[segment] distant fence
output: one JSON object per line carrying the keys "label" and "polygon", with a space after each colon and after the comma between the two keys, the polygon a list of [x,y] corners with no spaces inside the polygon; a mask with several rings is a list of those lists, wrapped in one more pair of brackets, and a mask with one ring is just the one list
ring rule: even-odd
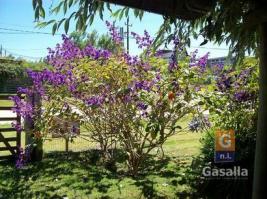
{"label": "distant fence", "polygon": [[23,78],[13,78],[7,79],[3,81],[0,81],[0,93],[16,93],[18,88],[21,87],[26,87],[31,85],[31,82],[30,78],[25,77]]}
{"label": "distant fence", "polygon": [[85,132],[81,132],[81,134],[73,138],[68,142],[68,146],[66,148],[66,140],[63,138],[52,138],[52,136],[50,135],[46,138],[46,142],[45,140],[43,147],[45,152],[60,151],[83,151],[91,149],[95,149],[97,147],[96,143],[92,142],[89,138],[89,133],[84,131]]}

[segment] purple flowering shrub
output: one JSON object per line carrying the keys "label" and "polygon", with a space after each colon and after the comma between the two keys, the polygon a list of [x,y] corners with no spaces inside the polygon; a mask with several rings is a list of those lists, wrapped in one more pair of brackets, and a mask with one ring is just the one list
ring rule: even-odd
{"label": "purple flowering shrub", "polygon": [[220,66],[218,71],[214,72],[214,80],[212,86],[209,86],[209,90],[203,94],[204,104],[204,109],[209,110],[210,117],[213,128],[206,133],[208,134],[204,136],[202,152],[207,162],[213,162],[214,146],[214,129],[221,129],[225,130],[232,129],[235,131],[236,141],[236,164],[244,164],[248,168],[252,168],[252,164],[254,161],[254,152],[256,141],[256,129],[257,125],[258,103],[259,99],[258,92],[258,70],[257,61],[247,58],[242,65],[235,67],[238,69],[228,68],[225,66]]}
{"label": "purple flowering shrub", "polygon": [[[192,164],[192,171],[198,175],[190,179],[193,185],[198,190],[202,190],[203,193],[211,193],[212,198],[216,194],[219,187],[223,190],[219,193],[225,193],[230,194],[222,197],[236,198],[236,190],[244,189],[246,194],[252,191],[250,189],[252,186],[254,157],[256,145],[256,140],[257,120],[259,95],[258,94],[258,63],[256,59],[252,58],[246,58],[242,64],[232,67],[220,65],[218,66],[212,66],[211,70],[213,79],[212,83],[206,87],[208,88],[203,94],[203,109],[209,110],[209,112],[212,128],[205,131],[201,140],[202,143],[201,152],[199,156],[195,158]],[[214,163],[215,130],[228,130],[232,128],[235,132],[235,161],[232,163]],[[220,167],[227,169],[236,166],[248,169],[249,176],[245,181],[238,179],[215,180],[204,180],[202,172],[205,166]],[[228,186],[223,188],[227,182]]]}
{"label": "purple flowering shrub", "polygon": [[54,67],[50,70],[46,69],[40,72],[28,71],[28,75],[33,79],[33,87],[19,90],[22,93],[30,96],[36,93],[40,96],[43,102],[43,107],[40,111],[42,117],[35,117],[36,110],[28,103],[24,103],[18,99],[14,99],[16,106],[14,110],[23,117],[29,117],[34,119],[35,129],[33,133],[36,140],[43,140],[52,132],[57,130],[67,137],[74,133],[75,129],[69,129],[59,126],[59,122],[78,121],[88,130],[91,139],[98,143],[105,157],[112,158],[113,151],[119,145],[127,155],[127,163],[131,174],[136,175],[140,169],[144,160],[153,149],[161,148],[167,138],[181,131],[179,120],[193,111],[198,106],[198,81],[202,78],[205,68],[206,55],[201,60],[201,71],[197,66],[196,61],[192,67],[190,56],[179,56],[184,53],[180,48],[178,39],[174,38],[174,54],[170,63],[158,57],[158,52],[154,53],[149,50],[152,40],[146,31],[144,38],[136,34],[138,45],[144,49],[146,53],[139,57],[127,54],[121,47],[121,39],[113,26],[107,23],[110,32],[119,50],[112,53],[103,49],[97,49],[89,45],[81,49],[68,37],[63,36],[63,43],[57,45],[55,49],[50,49],[47,58],[47,62]]}
{"label": "purple flowering shrub", "polygon": [[189,68],[188,60],[181,60],[181,67],[176,66],[176,70],[169,70],[169,64],[165,61],[151,55],[145,62],[139,58],[125,56],[111,56],[108,60],[99,62],[85,58],[76,63],[76,66],[73,71],[74,76],[80,79],[79,75],[85,75],[89,78],[81,83],[75,88],[79,95],[75,101],[71,100],[69,102],[82,112],[82,119],[84,122],[84,126],[90,133],[91,139],[98,143],[107,158],[112,158],[112,151],[118,144],[127,154],[128,158],[127,162],[132,175],[136,175],[147,155],[155,148],[161,148],[167,138],[182,130],[178,123],[179,119],[190,113],[197,105],[193,102],[192,93],[196,93],[192,86],[186,84],[185,80],[189,82],[194,76],[194,71],[189,72]]}

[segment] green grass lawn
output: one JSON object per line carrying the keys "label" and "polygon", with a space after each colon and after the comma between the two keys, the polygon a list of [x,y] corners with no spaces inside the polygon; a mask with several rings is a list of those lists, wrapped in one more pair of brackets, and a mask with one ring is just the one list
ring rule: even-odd
{"label": "green grass lawn", "polygon": [[[56,139],[52,141],[47,141],[43,147],[46,152],[42,162],[34,163],[30,164],[22,169],[16,169],[13,162],[0,162],[0,198],[59,198],[69,197],[67,199],[78,198],[122,198],[134,199],[137,198],[192,198],[195,191],[189,184],[186,178],[186,169],[191,162],[191,158],[199,153],[200,145],[199,140],[202,134],[194,133],[186,133],[182,132],[168,139],[164,146],[165,154],[163,158],[151,156],[147,159],[144,165],[144,171],[139,176],[134,178],[126,174],[126,166],[119,157],[116,171],[108,169],[95,159],[97,152],[92,149],[96,147],[92,142],[84,141],[78,139],[70,144],[70,149],[75,151],[64,153],[64,141],[61,139]],[[82,152],[76,150],[90,149]]]}
{"label": "green grass lawn", "polygon": [[0,192],[4,198],[62,198],[66,196],[69,198],[175,198],[189,196],[194,191],[191,187],[187,185],[184,172],[186,167],[190,162],[190,158],[198,153],[199,147],[199,134],[189,134],[183,133],[170,138],[167,142],[164,147],[166,151],[165,158],[161,159],[151,157],[145,165],[147,165],[146,171],[137,178],[132,178],[126,175],[124,164],[118,164],[118,172],[112,172],[106,169],[103,166],[90,162],[90,152],[71,152],[67,154],[63,152],[54,152],[46,153],[42,162],[32,164],[20,170],[16,169],[13,163],[8,163],[4,162],[0,163]]}
{"label": "green grass lawn", "polygon": [[[0,106],[8,107],[13,106],[13,102],[10,100],[0,100]],[[0,93],[0,96],[5,95],[9,95],[9,94],[3,93]],[[15,95],[14,94],[10,94],[10,95]]]}
{"label": "green grass lawn", "polygon": [[13,106],[13,102],[9,100],[0,100],[0,106],[8,107]]}

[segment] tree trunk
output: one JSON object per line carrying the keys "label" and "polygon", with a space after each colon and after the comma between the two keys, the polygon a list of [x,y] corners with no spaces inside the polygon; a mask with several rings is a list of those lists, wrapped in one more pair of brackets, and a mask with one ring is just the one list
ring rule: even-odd
{"label": "tree trunk", "polygon": [[262,199],[266,198],[266,190],[267,168],[267,23],[262,23],[260,29],[260,73],[259,84],[260,88],[259,99],[260,100],[258,117],[257,132],[256,152],[255,159],[254,177],[253,188],[253,199]]}

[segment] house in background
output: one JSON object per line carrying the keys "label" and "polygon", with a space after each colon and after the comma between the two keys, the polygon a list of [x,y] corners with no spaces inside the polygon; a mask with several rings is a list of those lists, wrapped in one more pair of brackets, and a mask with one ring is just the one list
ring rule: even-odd
{"label": "house in background", "polygon": [[208,61],[208,66],[219,65],[233,65],[234,59],[230,57],[225,56],[223,57],[209,58]]}
{"label": "house in background", "polygon": [[[230,57],[226,56],[222,57],[209,58],[207,64],[208,66],[219,65],[233,65],[234,59]],[[171,60],[171,56],[173,52],[174,51],[170,50],[164,49],[166,50],[161,50],[161,52],[160,57],[168,61],[169,63]]]}
{"label": "house in background", "polygon": [[160,57],[168,61],[169,63],[171,61],[171,57],[173,53],[173,51],[172,50],[164,49],[165,50],[160,50],[161,54],[160,52]]}

